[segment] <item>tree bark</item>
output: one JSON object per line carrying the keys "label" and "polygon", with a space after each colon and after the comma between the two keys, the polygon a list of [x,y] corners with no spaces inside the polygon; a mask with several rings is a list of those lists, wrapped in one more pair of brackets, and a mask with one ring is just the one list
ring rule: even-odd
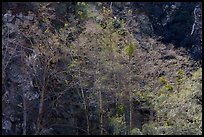
{"label": "tree bark", "polygon": [[26,105],[27,101],[26,103],[26,98],[24,94],[23,96],[23,135],[26,135],[27,123],[27,103]]}
{"label": "tree bark", "polygon": [[[79,88],[81,89],[82,99],[83,99],[84,110],[85,109],[85,115],[86,115],[86,123],[87,123],[87,134],[89,135],[90,134],[90,124],[89,124],[88,110],[87,110],[86,100],[85,100],[85,95],[84,95],[84,92],[82,87]],[[79,82],[81,86],[81,81]],[[80,72],[79,72],[80,73]],[[80,74],[79,75],[80,75]],[[80,78],[79,78],[80,79]]]}
{"label": "tree bark", "polygon": [[46,78],[47,64],[44,68],[43,76],[43,80],[42,89],[40,93],[41,93],[40,98],[39,110],[38,114],[37,125],[36,133],[34,134],[38,135],[39,134],[42,127],[41,128],[42,124],[42,118],[43,110],[44,102],[45,90],[46,86],[46,82],[45,79],[46,81],[45,76]]}

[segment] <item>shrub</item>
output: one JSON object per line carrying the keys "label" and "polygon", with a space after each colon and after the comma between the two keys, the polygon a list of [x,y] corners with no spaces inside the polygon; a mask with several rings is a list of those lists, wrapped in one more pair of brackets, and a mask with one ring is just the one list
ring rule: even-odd
{"label": "shrub", "polygon": [[163,84],[167,84],[167,83],[166,79],[162,76],[163,77],[159,77],[160,82]]}

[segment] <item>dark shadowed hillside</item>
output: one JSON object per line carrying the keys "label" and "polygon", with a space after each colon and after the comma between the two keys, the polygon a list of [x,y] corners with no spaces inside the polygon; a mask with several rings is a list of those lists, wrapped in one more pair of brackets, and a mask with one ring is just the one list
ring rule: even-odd
{"label": "dark shadowed hillside", "polygon": [[3,2],[2,7],[2,135],[9,135],[202,135],[202,130],[202,13],[202,3],[196,2],[75,2]]}

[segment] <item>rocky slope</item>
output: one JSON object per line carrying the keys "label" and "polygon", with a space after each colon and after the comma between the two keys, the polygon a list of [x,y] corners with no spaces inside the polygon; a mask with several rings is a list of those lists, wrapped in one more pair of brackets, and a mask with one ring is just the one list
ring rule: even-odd
{"label": "rocky slope", "polygon": [[[151,97],[157,98],[164,87],[169,90],[164,91],[169,96],[175,96],[179,101],[179,96],[183,96],[184,92],[178,85],[178,72],[185,74],[185,78],[189,78],[190,84],[183,83],[184,86],[192,84],[191,78],[199,83],[195,93],[192,88],[187,95],[196,94],[197,98],[202,101],[202,94],[200,89],[200,71],[196,71],[202,64],[202,8],[201,3],[196,2],[188,3],[177,2],[157,3],[128,2],[122,3],[118,2],[102,3],[37,3],[22,3],[15,2],[11,3],[3,3],[2,28],[2,123],[2,128],[3,134],[122,134],[128,134],[133,133],[127,129],[129,124],[133,128],[138,129],[135,134],[149,134],[151,128],[145,127],[148,122],[156,121],[158,123],[157,119],[162,121],[164,117],[162,112],[155,107]],[[196,115],[195,130],[191,130],[194,135],[198,127],[198,134],[200,134],[200,111],[195,111]],[[168,106],[172,99],[167,97],[167,102],[162,102]],[[131,43],[134,43],[134,51],[131,51]],[[162,129],[154,132],[161,135]],[[129,91],[132,91],[132,96],[128,99]],[[193,107],[186,106],[187,111]],[[192,100],[186,96],[183,100],[187,99]],[[128,51],[130,57],[124,52]],[[169,135],[174,133],[168,132],[164,129]],[[163,88],[162,81],[166,84]],[[195,83],[190,86],[194,88]],[[190,111],[187,115],[191,117]],[[198,78],[194,78],[196,74]],[[196,108],[200,108],[199,104]],[[173,124],[172,128],[176,128]],[[174,94],[168,91],[173,91]],[[161,101],[159,97],[158,102]],[[132,100],[130,104],[129,99]]]}

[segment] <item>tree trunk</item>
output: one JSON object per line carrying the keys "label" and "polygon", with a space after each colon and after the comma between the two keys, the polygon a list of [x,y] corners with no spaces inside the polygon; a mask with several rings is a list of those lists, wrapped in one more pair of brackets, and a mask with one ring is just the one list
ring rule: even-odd
{"label": "tree trunk", "polygon": [[[85,110],[85,115],[86,119],[87,129],[86,128],[87,132],[88,136],[90,133],[90,127],[89,118],[89,114],[87,108],[87,104],[86,99],[83,88],[81,85],[82,84],[81,79],[81,74],[80,70],[81,70],[80,68],[78,75],[79,73],[79,84],[80,88],[83,101],[84,108]],[[80,47],[79,42],[77,39],[77,46]],[[73,57],[71,53],[71,57],[73,61]]]}
{"label": "tree trunk", "polygon": [[99,89],[99,99],[100,103],[99,101],[100,107],[100,134],[103,135],[103,113],[102,100],[101,92]]}
{"label": "tree trunk", "polygon": [[44,89],[44,87],[42,91],[41,90],[41,95],[39,107],[39,110],[37,122],[37,126],[36,135],[38,135],[41,129],[42,116],[43,112],[44,98],[44,91],[45,93]]}
{"label": "tree trunk", "polygon": [[42,124],[42,117],[43,113],[44,99],[45,93],[46,83],[45,79],[46,81],[45,76],[46,78],[47,64],[44,69],[43,76],[43,80],[42,89],[40,93],[41,93],[40,98],[39,110],[38,114],[37,125],[36,133],[34,134],[38,135],[39,134],[42,127],[41,128]]}
{"label": "tree trunk", "polygon": [[[89,136],[90,132],[90,129],[89,120],[87,107],[84,93],[82,86],[81,88],[81,92],[83,100],[84,107],[85,111],[85,114],[87,126],[87,133]],[[81,82],[80,83],[81,85]]]}
{"label": "tree trunk", "polygon": [[130,130],[129,134],[131,132],[132,124],[132,98],[131,91],[129,91],[129,132]]}
{"label": "tree trunk", "polygon": [[26,105],[27,101],[26,103],[26,98],[24,94],[23,96],[23,135],[26,135],[27,123],[27,103]]}

